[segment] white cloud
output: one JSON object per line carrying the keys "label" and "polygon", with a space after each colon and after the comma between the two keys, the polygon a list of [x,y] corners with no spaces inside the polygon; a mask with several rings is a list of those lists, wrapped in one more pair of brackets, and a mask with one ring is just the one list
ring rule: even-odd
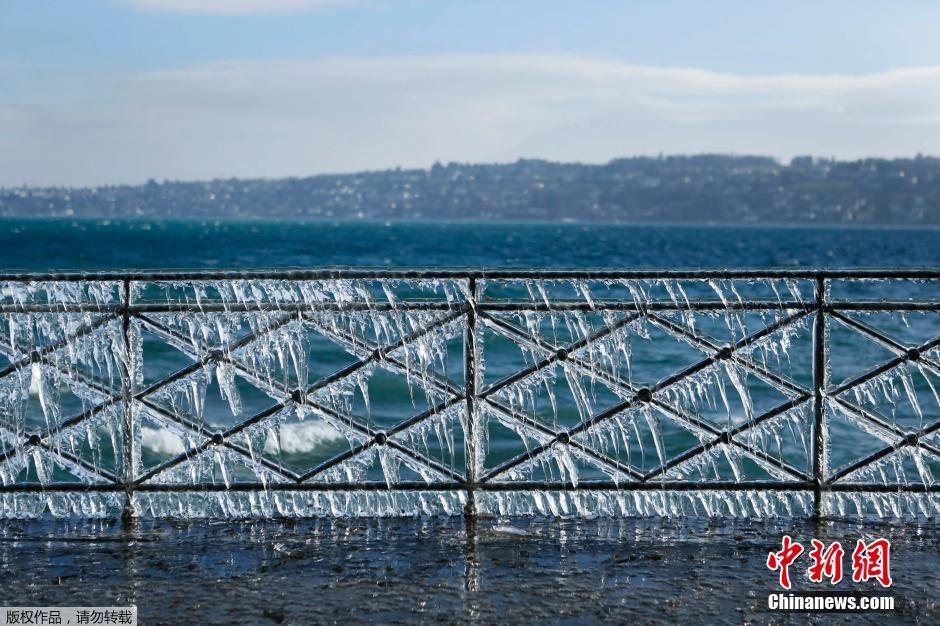
{"label": "white cloud", "polygon": [[401,166],[427,166],[435,160],[502,161],[525,157],[596,161],[632,154],[723,152],[768,154],[783,157],[804,153],[845,157],[931,153],[940,145],[940,67],[909,68],[864,75],[739,75],[684,68],[643,67],[602,59],[560,55],[479,55],[382,58],[331,57],[314,60],[230,60],[135,75],[115,85],[99,86],[97,101],[64,102],[56,108],[0,105],[0,184],[39,183],[83,184],[163,178],[195,179],[222,176],[283,176]]}
{"label": "white cloud", "polygon": [[193,14],[228,15],[276,14],[293,13],[314,10],[353,3],[357,0],[118,0],[121,4],[143,10]]}

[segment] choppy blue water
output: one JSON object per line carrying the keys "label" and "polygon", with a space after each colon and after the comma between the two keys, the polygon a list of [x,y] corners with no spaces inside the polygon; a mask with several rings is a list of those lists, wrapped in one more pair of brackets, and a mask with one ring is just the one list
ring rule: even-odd
{"label": "choppy blue water", "polygon": [[328,265],[419,267],[641,268],[796,267],[911,267],[940,265],[940,229],[890,229],[814,227],[640,226],[592,224],[467,223],[289,222],[118,221],[102,220],[0,220],[0,268],[32,270],[65,269],[318,267]]}

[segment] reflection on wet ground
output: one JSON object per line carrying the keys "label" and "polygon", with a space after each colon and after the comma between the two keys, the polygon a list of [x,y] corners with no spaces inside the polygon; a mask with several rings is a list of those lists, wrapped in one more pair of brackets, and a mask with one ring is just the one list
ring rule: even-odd
{"label": "reflection on wet ground", "polygon": [[[776,575],[765,567],[768,551],[779,550],[783,533],[808,545],[812,537],[845,545],[847,579],[831,590],[895,596],[894,613],[814,614],[808,621],[824,623],[893,622],[936,623],[940,618],[940,573],[936,567],[940,541],[932,526],[855,525],[838,522],[728,522],[652,520],[572,520],[488,519],[465,523],[461,518],[424,519],[271,521],[250,523],[141,522],[135,527],[83,522],[2,522],[0,533],[0,603],[7,605],[138,605],[141,624],[220,623],[417,622],[537,622],[730,623],[755,622],[806,623],[807,615],[767,612],[767,594],[779,592]],[[876,582],[852,583],[850,554],[857,538],[887,537],[892,541],[893,586],[885,591]],[[794,592],[828,590],[806,580],[807,555],[793,566]]]}

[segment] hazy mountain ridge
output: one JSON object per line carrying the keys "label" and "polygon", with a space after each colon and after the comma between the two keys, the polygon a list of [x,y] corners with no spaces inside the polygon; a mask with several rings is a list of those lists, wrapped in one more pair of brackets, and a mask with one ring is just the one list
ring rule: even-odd
{"label": "hazy mountain ridge", "polygon": [[430,169],[405,169],[281,179],[223,179],[206,182],[167,182],[92,188],[28,187],[0,189],[0,217],[33,217],[264,218],[447,220],[509,219],[656,222],[940,224],[940,157],[843,161],[802,157],[784,165],[768,157],[700,155],[617,159],[601,166],[525,159],[509,164],[436,164]]}

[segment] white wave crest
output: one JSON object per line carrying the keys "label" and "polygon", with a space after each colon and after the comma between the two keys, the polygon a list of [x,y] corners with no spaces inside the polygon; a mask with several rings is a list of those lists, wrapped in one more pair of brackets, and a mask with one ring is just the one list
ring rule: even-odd
{"label": "white wave crest", "polygon": [[305,421],[282,425],[279,430],[279,434],[271,433],[265,441],[264,452],[271,454],[277,453],[279,443],[281,452],[289,454],[308,453],[325,443],[342,439],[341,433],[325,422],[317,420],[307,420]]}
{"label": "white wave crest", "polygon": [[[291,454],[309,453],[324,443],[343,439],[341,433],[323,421],[309,420],[307,421],[282,425],[278,432],[271,431],[265,440],[264,449],[265,453],[274,454],[278,453],[278,443],[282,453]],[[173,455],[183,453],[186,449],[183,439],[177,434],[171,431],[147,427],[141,427],[141,445],[158,454]]]}
{"label": "white wave crest", "polygon": [[165,454],[172,455],[179,454],[185,451],[183,439],[177,434],[171,431],[147,427],[141,427],[141,445],[159,454]]}

